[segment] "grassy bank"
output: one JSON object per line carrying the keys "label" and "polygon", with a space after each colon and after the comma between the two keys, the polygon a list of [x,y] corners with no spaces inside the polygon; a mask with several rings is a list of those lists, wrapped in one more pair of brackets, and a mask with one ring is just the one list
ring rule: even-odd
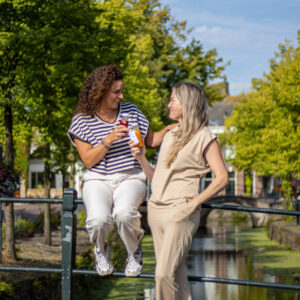
{"label": "grassy bank", "polygon": [[244,230],[240,233],[235,233],[231,236],[238,238],[238,243],[241,248],[246,249],[246,255],[252,259],[253,263],[257,264],[257,265],[262,272],[267,273],[273,276],[277,276],[289,278],[294,279],[300,279],[300,252],[290,250],[274,241],[269,239],[265,228],[258,228],[256,229],[250,229]]}

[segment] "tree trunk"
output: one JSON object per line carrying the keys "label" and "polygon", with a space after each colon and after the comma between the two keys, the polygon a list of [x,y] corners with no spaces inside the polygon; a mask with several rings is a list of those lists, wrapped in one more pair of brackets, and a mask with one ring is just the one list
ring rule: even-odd
{"label": "tree trunk", "polygon": [[[50,198],[50,165],[49,161],[50,157],[49,155],[50,151],[50,146],[48,143],[45,147],[45,160],[43,176],[44,186],[44,198]],[[45,203],[44,214],[44,244],[51,246],[52,242],[51,237],[51,227],[50,214],[51,210],[50,207],[50,203]]]}
{"label": "tree trunk", "polygon": [[[44,244],[50,246],[52,245],[51,232],[50,211],[51,211],[50,207],[50,203],[45,203],[44,212]],[[48,196],[47,198],[49,198]]]}
{"label": "tree trunk", "polygon": [[5,256],[5,260],[15,262],[17,259],[15,249],[15,245],[14,224],[14,207],[13,203],[9,203],[4,205],[5,218],[6,230],[5,234],[6,234],[5,239],[6,245]]}
{"label": "tree trunk", "polygon": [[27,192],[29,184],[29,170],[30,162],[29,164],[30,159],[30,155],[31,141],[32,143],[31,139],[27,141],[26,146],[26,154],[28,163],[27,166],[24,176],[25,178],[25,195],[27,195]]}
{"label": "tree trunk", "polygon": [[[12,261],[16,261],[15,243],[14,228],[14,207],[13,203],[5,203],[4,206],[5,217],[6,229],[6,238],[5,236],[6,247],[5,256],[7,260]],[[12,109],[10,105],[6,105],[4,111],[4,116],[5,138],[5,151],[4,162],[9,163],[14,163],[14,156],[13,133],[13,122]]]}
{"label": "tree trunk", "polygon": [[70,142],[70,146],[69,157],[71,162],[70,167],[69,175],[68,178],[69,188],[75,188],[75,171],[76,173],[75,166],[75,159],[74,148],[72,144]]}
{"label": "tree trunk", "polygon": [[5,105],[4,116],[5,136],[5,152],[4,161],[7,163],[14,163],[14,154],[13,135],[13,124],[12,107],[9,105]]}
{"label": "tree trunk", "polygon": [[75,163],[72,162],[70,165],[70,170],[68,180],[69,184],[69,188],[75,188]]}

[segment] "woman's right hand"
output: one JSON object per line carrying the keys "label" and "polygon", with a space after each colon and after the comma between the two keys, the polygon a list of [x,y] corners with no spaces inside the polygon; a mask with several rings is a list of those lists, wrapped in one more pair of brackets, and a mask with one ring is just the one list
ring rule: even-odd
{"label": "woman's right hand", "polygon": [[111,144],[116,141],[122,140],[123,139],[128,136],[128,134],[129,128],[123,125],[119,125],[115,127],[110,134],[108,134],[106,138],[109,139],[110,143]]}

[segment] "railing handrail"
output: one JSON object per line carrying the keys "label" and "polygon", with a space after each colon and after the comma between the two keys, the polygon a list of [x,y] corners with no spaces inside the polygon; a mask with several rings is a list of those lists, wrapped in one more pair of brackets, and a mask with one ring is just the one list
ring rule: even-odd
{"label": "railing handrail", "polygon": [[[63,198],[16,198],[0,197],[0,212],[2,212],[2,202],[11,203],[45,203],[62,204],[62,257],[61,268],[47,268],[16,266],[0,266],[0,271],[15,272],[25,272],[60,273],[62,276],[62,300],[68,300],[72,299],[72,274],[99,275],[95,270],[75,269],[76,243],[76,223],[75,210],[78,204],[83,204],[82,199],[77,199],[77,195],[76,191],[72,189],[64,190]],[[240,285],[293,290],[300,290],[300,285],[292,284],[273,283],[225,278],[220,278],[201,276],[188,276],[188,280],[200,282],[209,282]],[[281,209],[275,209],[246,206],[241,206],[221,204],[211,203],[205,203],[201,205],[204,208],[252,212],[274,214],[295,216],[300,217],[300,211],[296,211]],[[154,279],[154,274],[143,273],[138,277]],[[113,272],[112,276],[125,277],[124,272]],[[2,214],[0,213],[0,230],[2,227]],[[2,248],[2,241],[0,235],[0,252]]]}
{"label": "railing handrail", "polygon": [[[296,216],[300,216],[300,211],[295,210],[272,208],[255,207],[251,206],[231,205],[226,204],[208,203],[202,203],[202,208],[220,209],[229,210],[239,211],[252,212],[263,213],[279,215]],[[0,202],[15,203],[44,203],[63,204],[63,198],[16,198],[0,197]],[[74,200],[74,204],[83,204],[83,200],[79,198]],[[228,199],[231,198],[227,195]],[[213,197],[210,201],[213,201]]]}
{"label": "railing handrail", "polygon": [[0,202],[13,203],[53,203],[53,204],[57,203],[62,204],[63,202],[63,198],[33,198],[17,197],[19,198],[13,197],[0,197]]}
{"label": "railing handrail", "polygon": [[[256,281],[244,280],[225,278],[217,278],[213,277],[201,276],[188,275],[189,281],[200,282],[218,283],[238,285],[242,285],[260,287],[271,288],[275,288],[289,290],[300,290],[300,285],[293,284],[273,283]],[[61,273],[63,269],[59,268],[45,268],[32,267],[10,266],[8,267],[4,266],[0,266],[0,271],[15,272],[35,272],[44,273],[48,272],[53,273]],[[100,276],[95,270],[85,269],[72,269],[72,274],[79,275],[89,275]],[[155,275],[151,273],[141,273],[137,278],[151,279],[155,279]],[[126,277],[124,272],[115,271],[110,275],[117,277]]]}
{"label": "railing handrail", "polygon": [[[244,206],[232,205],[212,203],[203,203],[202,208],[220,209],[237,211],[252,212],[272,214],[283,215],[296,216],[300,216],[300,211],[283,209],[262,208],[250,206]],[[63,204],[63,198],[14,198],[0,197],[0,202],[15,203],[44,203]],[[74,200],[74,204],[83,204],[83,200],[79,198]]]}

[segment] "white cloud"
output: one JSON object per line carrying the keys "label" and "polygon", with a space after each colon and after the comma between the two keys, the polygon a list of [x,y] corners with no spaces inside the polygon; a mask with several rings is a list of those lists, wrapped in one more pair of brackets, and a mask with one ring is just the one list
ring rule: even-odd
{"label": "white cloud", "polygon": [[[259,51],[263,48],[271,48],[276,52],[278,43],[283,43],[285,38],[293,38],[296,33],[296,30],[294,26],[284,23],[279,26],[275,21],[266,21],[259,23],[256,21],[251,22],[246,20],[241,17],[227,17],[215,15],[207,12],[202,12],[197,14],[198,23],[200,26],[195,27],[192,35],[201,40],[207,48],[220,46],[220,47],[233,49],[233,47],[237,47],[237,50],[244,50],[252,51],[249,49]],[[286,36],[288,32],[290,36]]]}
{"label": "white cloud", "polygon": [[204,33],[210,32],[211,33],[217,33],[221,31],[222,30],[221,27],[215,27],[209,28],[205,25],[203,26],[201,26],[195,29],[195,32]]}
{"label": "white cloud", "polygon": [[299,0],[288,0],[284,2],[277,0],[253,0],[249,1],[227,0],[161,0],[161,2],[168,5],[171,9],[171,13],[178,20],[188,20],[187,27],[195,27],[189,36],[190,39],[195,38],[201,41],[205,51],[216,48],[219,57],[222,57],[225,63],[231,60],[231,65],[226,67],[224,74],[226,74],[230,85],[230,93],[233,95],[250,89],[251,85],[251,79],[255,77],[262,78],[264,72],[269,72],[269,60],[274,57],[274,53],[278,51],[278,47],[279,43],[284,43],[286,39],[292,41],[292,45],[297,46],[297,29],[299,29],[299,19],[297,13],[299,6],[300,8]]}
{"label": "white cloud", "polygon": [[167,5],[178,3],[180,0],[162,0],[164,1],[159,1]]}
{"label": "white cloud", "polygon": [[[205,50],[216,48],[219,56],[223,58],[224,62],[231,61],[231,65],[227,67],[224,73],[227,75],[230,83],[230,90],[233,95],[235,90],[239,91],[248,90],[251,85],[251,79],[255,77],[261,78],[264,72],[269,72],[269,60],[274,57],[274,53],[278,51],[278,43],[284,43],[286,38],[290,38],[293,34],[294,36],[293,44],[295,45],[297,31],[294,26],[292,29],[287,25],[280,26],[272,24],[260,24],[256,22],[251,22],[247,21],[242,18],[218,17],[212,14],[203,13],[208,20],[217,20],[219,21],[203,25],[202,22],[195,28],[192,35],[201,41]],[[247,84],[238,82],[242,78]],[[220,26],[220,22],[227,25]],[[290,33],[290,37],[286,35]]]}

